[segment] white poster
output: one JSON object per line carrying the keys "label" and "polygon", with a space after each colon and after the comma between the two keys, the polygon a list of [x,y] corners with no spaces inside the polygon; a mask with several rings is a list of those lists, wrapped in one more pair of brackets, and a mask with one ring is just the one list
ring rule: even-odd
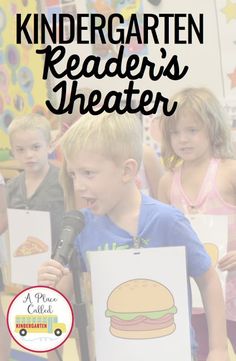
{"label": "white poster", "polygon": [[[222,272],[218,270],[217,265],[219,260],[225,255],[227,251],[228,233],[228,220],[227,216],[219,215],[209,215],[195,214],[193,215],[189,215],[187,216],[190,221],[193,228],[197,234],[200,240],[204,245],[205,249],[211,258],[212,264],[216,269],[222,284],[223,290],[225,290],[226,272]],[[191,280],[191,284],[193,301],[193,307],[199,308],[203,307],[199,290],[194,280]]]}
{"label": "white poster", "polygon": [[12,209],[8,209],[8,224],[9,232],[10,250],[11,272],[11,282],[24,285],[37,285],[37,273],[40,266],[51,257],[51,233],[50,216],[49,212],[24,210]]}
{"label": "white poster", "polygon": [[168,247],[164,248],[140,249],[136,250],[91,252],[89,255],[91,270],[92,291],[94,310],[96,361],[145,361],[172,361],[179,357],[183,361],[191,361],[191,354],[188,301],[186,274],[185,247]]}

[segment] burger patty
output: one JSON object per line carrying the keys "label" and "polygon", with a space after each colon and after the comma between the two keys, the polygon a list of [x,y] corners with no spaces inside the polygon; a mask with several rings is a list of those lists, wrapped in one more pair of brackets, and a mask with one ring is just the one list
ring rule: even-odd
{"label": "burger patty", "polygon": [[115,328],[119,330],[128,331],[135,331],[154,330],[159,329],[166,328],[172,325],[174,321],[174,315],[172,314],[168,314],[158,319],[151,319],[144,316],[139,316],[134,319],[129,321],[125,320],[122,320],[116,317],[112,317],[111,320],[111,327]]}

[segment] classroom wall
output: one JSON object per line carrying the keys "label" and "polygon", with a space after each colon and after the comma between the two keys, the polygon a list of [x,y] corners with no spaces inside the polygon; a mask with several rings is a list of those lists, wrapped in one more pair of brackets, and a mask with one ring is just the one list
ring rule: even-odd
{"label": "classroom wall", "polygon": [[[201,0],[197,1],[181,0],[162,0],[158,6],[154,6],[147,0],[137,0],[133,3],[136,13],[140,16],[144,13],[191,13],[196,19],[199,13],[204,13],[204,45],[199,44],[196,40],[193,45],[176,45],[172,44],[164,46],[170,59],[173,54],[178,54],[180,66],[189,65],[189,71],[183,79],[178,81],[172,81],[166,77],[156,81],[151,81],[147,75],[135,82],[135,86],[141,90],[150,89],[154,92],[161,91],[167,98],[181,88],[188,86],[205,86],[210,88],[224,103],[231,118],[232,124],[236,128],[236,60],[235,56],[236,44],[236,0]],[[6,133],[8,125],[13,117],[33,110],[40,110],[51,116],[44,104],[46,99],[56,97],[51,90],[56,83],[54,78],[50,77],[48,82],[42,80],[43,59],[40,55],[36,55],[35,50],[40,47],[24,44],[17,46],[15,42],[15,15],[18,11],[23,14],[41,11],[50,17],[52,13],[70,13],[74,15],[77,13],[98,12],[106,14],[106,10],[127,14],[127,2],[123,2],[108,0],[62,0],[14,1],[2,0],[0,6],[0,141],[0,160],[6,159],[9,154],[9,142]],[[107,77],[101,80],[93,78],[80,78],[78,87],[88,87],[101,90],[103,95],[112,90],[123,91],[127,86],[128,80],[119,78],[111,79]],[[96,54],[97,49],[89,45],[79,45],[74,42],[66,46],[67,56],[78,53],[83,61],[88,54]],[[162,44],[156,45],[150,42],[147,46],[135,50],[141,57],[145,55],[155,62],[160,60],[160,48]],[[58,65],[58,70],[62,70],[66,67],[67,57]],[[131,54],[133,50],[126,48],[127,53]],[[101,61],[105,63],[106,57]],[[57,95],[55,100],[59,100]]]}
{"label": "classroom wall", "polygon": [[42,79],[41,73],[42,65],[42,59],[35,54],[35,46],[27,44],[17,45],[15,31],[16,26],[15,15],[18,11],[23,14],[29,13],[33,13],[37,11],[37,5],[36,1],[25,1],[1,0],[0,5],[0,161],[4,160],[9,158],[9,142],[7,134],[7,128],[13,118],[32,111],[38,111],[47,113],[45,102],[47,95],[47,85]]}
{"label": "classroom wall", "polygon": [[[150,80],[147,75],[135,83],[140,90],[149,89],[154,91],[161,90],[168,96],[170,96],[181,88],[188,86],[206,86],[213,90],[219,98],[223,99],[227,98],[235,98],[236,94],[235,73],[236,75],[235,44],[236,17],[234,7],[236,4],[230,0],[201,0],[197,1],[181,0],[162,0],[158,6],[152,5],[148,0],[136,1],[137,6],[136,9],[138,14],[147,13],[157,14],[160,13],[191,13],[196,19],[199,13],[204,13],[204,44],[202,45],[196,41],[191,45],[178,45],[172,44],[164,46],[170,57],[174,54],[178,54],[180,64],[189,66],[189,72],[183,79],[177,82],[172,81],[166,78],[161,79],[156,82]],[[58,12],[64,12],[68,11],[68,7],[75,10],[74,12],[83,13],[88,11],[105,13],[106,7],[110,7],[114,11],[124,12],[128,2],[123,2],[123,5],[118,7],[119,1],[113,3],[108,0],[93,0],[69,1],[69,6],[67,1],[52,1],[49,7],[50,1],[41,0],[41,5],[42,11],[47,13],[54,8]],[[81,78],[80,83],[81,87],[90,87],[99,89],[105,92],[113,90],[114,84],[109,78],[105,78],[101,81],[94,78]],[[66,46],[68,55],[75,54],[79,54],[82,60],[89,54],[95,53],[94,48],[90,45],[80,45],[73,43]],[[153,43],[149,43],[144,50],[138,51],[140,56],[145,55],[155,62],[159,61],[159,50],[162,45],[156,45]],[[116,90],[122,91],[129,81],[125,79],[114,78]],[[57,66],[60,71],[66,67],[67,57]],[[229,6],[232,2],[233,6]]]}

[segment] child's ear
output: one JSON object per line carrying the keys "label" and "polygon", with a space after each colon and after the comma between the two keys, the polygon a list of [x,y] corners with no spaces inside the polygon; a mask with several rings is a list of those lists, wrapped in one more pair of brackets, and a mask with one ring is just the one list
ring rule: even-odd
{"label": "child's ear", "polygon": [[129,180],[133,180],[136,176],[138,171],[138,166],[137,161],[131,158],[129,159],[127,159],[123,164],[123,180],[125,183],[131,181]]}

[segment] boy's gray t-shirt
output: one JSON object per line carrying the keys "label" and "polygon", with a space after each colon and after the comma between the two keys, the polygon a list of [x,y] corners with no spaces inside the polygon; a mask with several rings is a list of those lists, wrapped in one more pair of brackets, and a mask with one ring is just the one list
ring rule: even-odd
{"label": "boy's gray t-shirt", "polygon": [[63,191],[59,183],[59,169],[52,165],[51,164],[48,172],[43,180],[34,193],[31,197],[27,198],[26,192],[25,179],[25,173],[23,172],[18,176],[7,183],[7,202],[8,208],[19,209],[25,209],[42,211],[46,211],[50,212],[51,225],[52,235],[52,248],[53,250],[59,239],[61,224],[64,213],[64,202]]}

